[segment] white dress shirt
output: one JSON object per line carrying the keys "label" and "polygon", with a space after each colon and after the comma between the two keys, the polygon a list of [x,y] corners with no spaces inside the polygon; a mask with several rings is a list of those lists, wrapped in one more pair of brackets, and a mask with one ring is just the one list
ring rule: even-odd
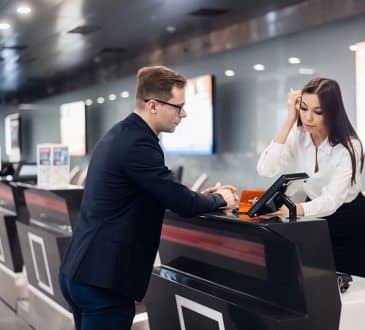
{"label": "white dress shirt", "polygon": [[[361,183],[360,166],[361,152],[360,143],[356,140],[352,140],[356,156],[356,168],[355,183],[351,185],[352,167],[350,154],[342,144],[331,146],[327,138],[318,148],[317,158],[318,164],[318,172],[315,173],[316,153],[316,149],[309,133],[305,132],[303,128],[295,126],[290,132],[285,144],[276,143],[272,141],[268,147],[263,151],[258,162],[257,167],[258,174],[262,176],[271,177],[284,173],[299,172],[304,172],[308,174],[309,178],[303,181],[294,181],[288,188],[286,193],[296,203],[300,202],[303,207],[305,216],[315,216],[319,217],[328,216],[334,213],[342,204],[351,202],[356,198],[361,190]],[[307,196],[312,200],[308,202],[304,202]]]}

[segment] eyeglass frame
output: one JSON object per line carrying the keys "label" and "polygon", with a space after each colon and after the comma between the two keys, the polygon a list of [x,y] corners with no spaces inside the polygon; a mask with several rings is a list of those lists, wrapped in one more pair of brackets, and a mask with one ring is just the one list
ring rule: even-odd
{"label": "eyeglass frame", "polygon": [[152,100],[153,100],[159,103],[166,105],[168,105],[178,110],[178,115],[180,115],[182,110],[184,110],[184,108],[185,104],[183,103],[182,105],[174,104],[169,102],[154,98],[148,98],[150,99],[145,99],[144,102],[146,103]]}

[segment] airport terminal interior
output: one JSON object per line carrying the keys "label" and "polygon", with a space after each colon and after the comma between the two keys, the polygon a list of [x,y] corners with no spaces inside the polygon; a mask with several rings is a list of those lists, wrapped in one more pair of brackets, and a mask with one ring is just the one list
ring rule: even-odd
{"label": "airport terminal interior", "polygon": [[[0,0],[0,330],[75,330],[71,309],[59,289],[58,271],[77,224],[90,158],[97,143],[108,130],[135,110],[136,74],[140,67],[160,65],[172,68],[186,77],[185,110],[187,114],[174,133],[160,133],[159,140],[167,165],[184,185],[197,192],[222,182],[237,187],[240,201],[238,210],[223,210],[187,218],[166,209],[159,248],[146,295],[137,305],[132,330],[248,330],[278,329],[365,330],[365,274],[358,272],[340,274],[335,266],[334,251],[327,221],[319,216],[302,218],[294,212],[287,188],[294,182],[306,182],[307,174],[289,172],[269,178],[258,175],[257,166],[258,160],[286,119],[288,112],[288,92],[300,89],[313,78],[324,77],[336,80],[340,86],[347,115],[360,140],[365,146],[365,0],[119,0]],[[263,214],[278,210],[284,204],[291,211],[288,218],[261,218]],[[354,214],[354,220],[363,230],[362,214]],[[365,261],[358,252],[353,270]],[[360,242],[365,231],[353,229]],[[365,175],[363,170],[361,191],[365,193]],[[364,246],[359,243],[353,249],[360,253]]]}

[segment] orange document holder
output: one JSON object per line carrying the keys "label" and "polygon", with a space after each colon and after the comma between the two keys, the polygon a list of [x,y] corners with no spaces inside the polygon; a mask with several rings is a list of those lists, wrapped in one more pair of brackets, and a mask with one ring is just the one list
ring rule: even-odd
{"label": "orange document holder", "polygon": [[247,213],[250,208],[261,198],[266,191],[267,190],[243,190],[241,196],[239,206],[239,214],[243,214]]}

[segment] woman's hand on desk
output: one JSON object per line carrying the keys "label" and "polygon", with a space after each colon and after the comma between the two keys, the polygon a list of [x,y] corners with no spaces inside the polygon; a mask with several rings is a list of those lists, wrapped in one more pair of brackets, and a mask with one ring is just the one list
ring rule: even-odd
{"label": "woman's hand on desk", "polygon": [[[284,217],[288,217],[289,215],[289,210],[284,204],[278,211],[264,215],[267,216],[271,216]],[[297,216],[304,216],[304,210],[301,204],[296,204],[297,214]]]}

